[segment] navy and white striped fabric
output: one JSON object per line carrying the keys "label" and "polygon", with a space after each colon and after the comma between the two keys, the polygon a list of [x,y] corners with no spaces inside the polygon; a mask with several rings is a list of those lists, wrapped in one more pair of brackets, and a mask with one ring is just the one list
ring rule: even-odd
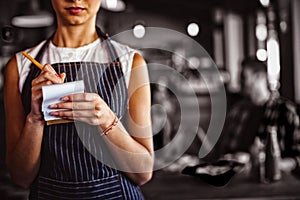
{"label": "navy and white striped fabric", "polygon": [[[116,165],[96,126],[92,126],[81,122],[73,122],[75,123],[60,124],[45,126],[41,152],[41,161],[39,173],[31,188],[30,199],[76,199],[80,200],[87,199],[143,199],[140,189],[120,172],[113,167]],[[89,92],[98,93],[115,113],[120,118],[125,114],[128,100],[127,93],[127,89],[119,60],[115,50],[108,38],[106,41],[106,48],[111,58],[112,63],[79,62],[51,64],[58,73],[66,72],[66,82],[78,80],[84,80],[85,88],[85,92]],[[32,66],[24,85],[22,92],[22,100],[26,114],[30,113],[31,91],[31,81],[39,75],[40,71],[36,67]],[[35,59],[39,60],[43,53],[49,42],[46,42]],[[99,35],[106,39],[104,35],[98,32]]]}

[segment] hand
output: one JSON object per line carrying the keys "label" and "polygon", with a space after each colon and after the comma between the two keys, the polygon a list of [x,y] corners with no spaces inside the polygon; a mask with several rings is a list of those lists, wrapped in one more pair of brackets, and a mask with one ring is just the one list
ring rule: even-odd
{"label": "hand", "polygon": [[65,73],[62,73],[58,75],[54,69],[48,64],[46,64],[41,72],[39,76],[32,80],[32,85],[31,92],[32,90],[31,101],[31,117],[36,120],[41,121],[43,120],[43,117],[41,109],[42,99],[42,86],[47,85],[55,84],[59,83],[63,83],[65,78]]}
{"label": "hand", "polygon": [[51,112],[50,115],[67,119],[82,121],[91,125],[99,125],[101,128],[103,130],[111,124],[114,119],[114,114],[103,99],[99,95],[95,93],[81,93],[79,94],[72,94],[61,98],[63,102],[51,105],[50,108],[53,109],[62,109],[62,110]]}

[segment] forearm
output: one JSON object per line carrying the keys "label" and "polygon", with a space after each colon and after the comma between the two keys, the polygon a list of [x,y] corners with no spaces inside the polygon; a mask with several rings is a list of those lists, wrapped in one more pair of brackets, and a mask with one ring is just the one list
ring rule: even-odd
{"label": "forearm", "polygon": [[7,167],[13,180],[19,185],[25,188],[29,186],[36,176],[38,172],[40,163],[40,156],[41,146],[43,134],[43,129],[44,125],[43,121],[37,121],[29,114],[26,119],[26,121],[20,137],[12,151],[7,153]]}
{"label": "forearm", "polygon": [[152,175],[153,166],[154,160],[153,152],[142,145],[131,136],[127,132],[120,122],[106,135],[102,135],[105,141],[113,155],[121,171],[122,171],[134,182],[139,185],[142,185],[151,179]]}

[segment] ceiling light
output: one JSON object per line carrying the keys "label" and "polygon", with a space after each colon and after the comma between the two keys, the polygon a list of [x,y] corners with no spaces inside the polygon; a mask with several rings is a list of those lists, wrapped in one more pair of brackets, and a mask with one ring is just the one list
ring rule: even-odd
{"label": "ceiling light", "polygon": [[105,2],[107,3],[107,7],[110,9],[116,9],[118,0],[106,0]]}
{"label": "ceiling light", "polygon": [[264,7],[268,7],[270,3],[270,0],[260,0],[260,2]]}
{"label": "ceiling light", "polygon": [[135,37],[141,39],[139,38],[143,38],[146,32],[146,30],[144,26],[140,24],[136,25],[135,25],[133,29],[133,33]]}
{"label": "ceiling light", "polygon": [[198,35],[199,31],[199,25],[196,23],[190,23],[187,28],[187,31],[190,36],[194,37]]}
{"label": "ceiling light", "polygon": [[41,11],[39,7],[39,4],[37,0],[30,0],[29,2],[27,1],[22,2],[19,7],[19,13],[15,16],[12,18],[11,22],[13,26],[24,28],[37,28],[50,26],[52,25],[54,21],[53,16],[51,13],[45,11]]}
{"label": "ceiling light", "polygon": [[54,20],[52,15],[48,13],[39,13],[41,14],[22,16],[14,16],[11,22],[13,26],[24,28],[34,28],[51,26],[53,24]]}
{"label": "ceiling light", "polygon": [[126,3],[125,5],[124,1],[120,0],[103,0],[101,4],[101,8],[102,7],[107,10],[114,12],[120,12],[125,10],[126,8]]}
{"label": "ceiling light", "polygon": [[258,60],[262,61],[266,61],[267,59],[267,51],[264,49],[258,49],[256,53],[256,56]]}
{"label": "ceiling light", "polygon": [[257,39],[261,41],[265,41],[266,40],[268,35],[267,26],[264,24],[260,24],[256,26],[256,35]]}

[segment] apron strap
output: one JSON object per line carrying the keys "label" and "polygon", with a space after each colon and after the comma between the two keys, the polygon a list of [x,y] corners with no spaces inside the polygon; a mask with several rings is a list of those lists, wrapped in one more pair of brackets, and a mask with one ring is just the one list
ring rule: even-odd
{"label": "apron strap", "polygon": [[111,41],[111,39],[108,34],[103,32],[99,27],[96,27],[97,33],[99,37],[104,39],[104,41],[102,40],[106,46],[106,48],[108,51],[109,57],[111,62],[119,62],[120,64],[120,60],[116,50],[114,46]]}
{"label": "apron strap", "polygon": [[[48,38],[44,44],[39,51],[35,58],[39,63],[40,61],[40,60],[45,50],[48,46],[50,42],[50,41],[52,38],[54,34],[52,34],[52,36]],[[35,65],[32,63],[31,62],[30,69],[31,70],[35,68]]]}

